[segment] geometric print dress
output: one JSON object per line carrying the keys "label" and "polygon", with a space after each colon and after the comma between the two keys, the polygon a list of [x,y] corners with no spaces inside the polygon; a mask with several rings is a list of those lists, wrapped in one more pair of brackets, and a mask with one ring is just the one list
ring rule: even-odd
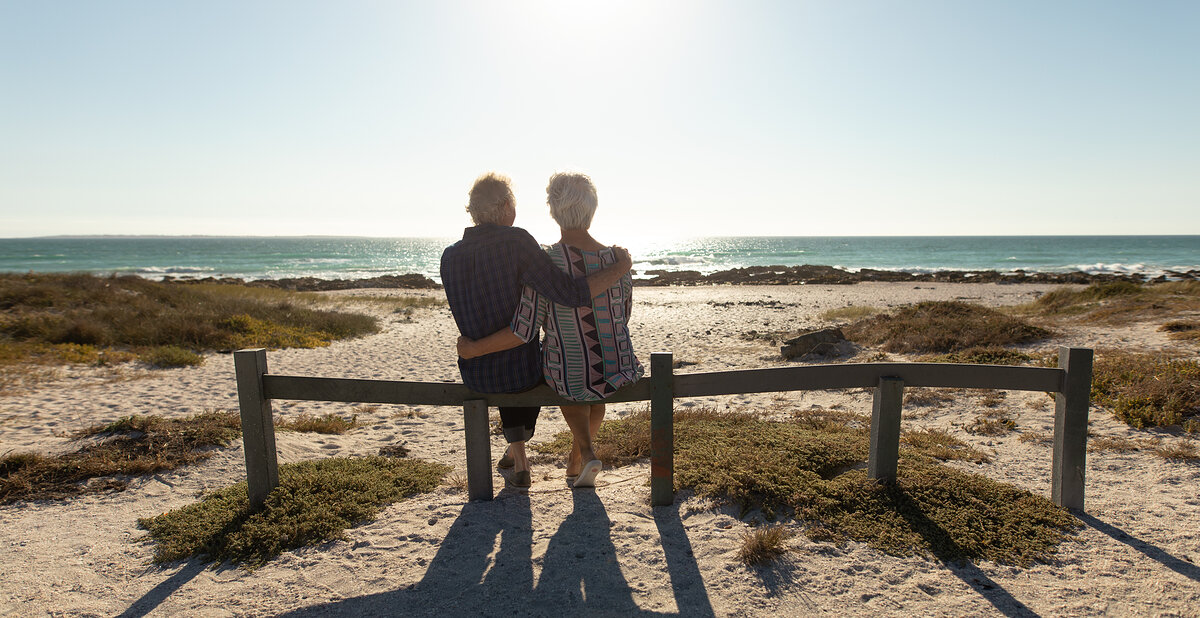
{"label": "geometric print dress", "polygon": [[[575,308],[557,305],[526,285],[523,291],[521,301],[510,325],[511,330],[526,343],[536,337],[539,329],[546,331],[542,344],[543,371],[546,381],[564,398],[575,401],[595,401],[608,397],[621,387],[635,382],[644,375],[644,369],[634,354],[627,324],[632,306],[632,278],[628,273],[602,294],[593,298],[591,306]],[[545,248],[553,262],[573,277],[586,276],[617,262],[611,248],[592,252],[558,243]]]}

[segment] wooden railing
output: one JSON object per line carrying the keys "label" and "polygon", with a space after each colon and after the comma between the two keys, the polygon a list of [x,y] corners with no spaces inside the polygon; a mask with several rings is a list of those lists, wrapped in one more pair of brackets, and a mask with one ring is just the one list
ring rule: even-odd
{"label": "wooden railing", "polygon": [[[1056,505],[1082,510],[1084,505],[1086,443],[1093,354],[1089,348],[1060,348],[1057,368],[931,363],[876,363],[817,365],[673,375],[672,354],[652,354],[650,376],[613,394],[605,403],[651,401],[651,502],[655,506],[673,503],[673,399],[680,398],[753,393],[854,388],[874,388],[867,475],[882,482],[896,478],[903,393],[905,387],[979,388],[1051,392],[1056,394],[1055,424],[1051,477],[1051,498]],[[520,394],[480,394],[459,383],[434,383],[272,375],[267,370],[266,350],[256,349],[235,352],[235,365],[245,451],[250,503],[259,509],[278,482],[278,473],[271,399],[361,403],[463,406],[469,499],[491,500],[493,496],[488,406],[550,406],[577,403],[564,400],[546,385]]]}

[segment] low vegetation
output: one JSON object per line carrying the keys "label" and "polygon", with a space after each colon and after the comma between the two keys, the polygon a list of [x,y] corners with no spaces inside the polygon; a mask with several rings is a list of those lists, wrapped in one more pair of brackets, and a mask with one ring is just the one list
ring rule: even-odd
{"label": "low vegetation", "polygon": [[931,355],[920,359],[927,362],[1005,365],[1020,365],[1033,362],[1040,359],[1023,352],[997,346],[978,346],[945,354]]}
{"label": "low vegetation", "polygon": [[[932,555],[944,560],[981,559],[1025,565],[1048,557],[1062,538],[1077,523],[1071,515],[1038,495],[940,464],[939,459],[987,460],[986,456],[943,432],[903,432],[899,475],[896,483],[881,485],[867,478],[864,468],[869,440],[866,417],[842,411],[807,411],[785,421],[769,420],[753,413],[694,408],[675,412],[675,488],[691,489],[704,496],[740,505],[745,513],[759,507],[768,518],[790,513],[807,524],[805,533],[815,540],[863,542],[892,555]],[[598,433],[597,442],[608,464],[617,465],[647,456],[649,445],[649,413],[643,410],[619,420],[606,421]],[[569,434],[564,432],[550,442],[532,446],[535,450],[561,459],[569,447]]]}
{"label": "low vegetation", "polygon": [[377,332],[377,321],[369,316],[316,309],[317,295],[232,285],[160,283],[131,276],[100,277],[83,274],[0,274],[0,364],[59,363],[103,364],[128,361],[136,355],[153,366],[172,367],[198,363],[198,353],[249,347],[312,347],[328,345],[331,341]]}
{"label": "low vegetation", "polygon": [[275,425],[277,429],[300,432],[327,434],[341,434],[358,426],[357,414],[353,415],[348,419],[333,413],[329,413],[319,416],[308,414],[302,414],[292,419],[276,419]]}
{"label": "low vegetation", "polygon": [[240,419],[235,412],[211,411],[186,419],[167,419],[156,416],[130,416],[108,425],[92,427],[78,434],[76,438],[92,440],[77,451],[54,457],[33,453],[11,453],[0,459],[0,505],[20,500],[60,499],[86,493],[123,489],[129,482],[121,476],[142,475],[168,470],[210,458],[213,447],[225,445],[240,435]]}
{"label": "low vegetation", "polygon": [[1052,336],[1050,331],[1027,323],[1017,318],[984,306],[953,301],[929,301],[898,309],[893,313],[877,315],[857,321],[843,328],[846,337],[857,343],[878,346],[885,352],[929,354],[945,354],[980,348],[991,348],[1042,341]]}
{"label": "low vegetation", "polygon": [[1200,363],[1192,360],[1173,358],[1167,355],[1105,350],[1097,353],[1094,363],[1091,397],[1094,403],[1110,408],[1119,419],[1136,428],[1159,427],[1191,423],[1200,417]]}
{"label": "low vegetation", "polygon": [[1200,281],[1184,281],[1149,284],[1141,284],[1125,281],[1114,281],[1089,285],[1081,290],[1059,289],[1046,294],[1024,309],[1034,313],[1053,316],[1069,316],[1076,320],[1105,323],[1120,323],[1160,319],[1180,313],[1200,310]]}
{"label": "low vegetation", "polygon": [[738,552],[739,560],[748,565],[761,565],[772,561],[788,551],[787,542],[794,534],[782,524],[775,524],[756,527],[742,534],[742,545]]}
{"label": "low vegetation", "polygon": [[1187,321],[1180,320],[1176,321],[1170,321],[1162,325],[1158,330],[1167,332],[1169,338],[1179,340],[1187,340],[1200,341],[1200,321]]}
{"label": "low vegetation", "polygon": [[1005,416],[998,416],[994,417],[985,415],[978,416],[965,428],[967,432],[977,435],[988,436],[999,436],[1006,435],[1016,429],[1017,426],[1015,421],[1009,417]]}
{"label": "low vegetation", "polygon": [[245,482],[208,494],[198,502],[155,517],[140,519],[139,523],[157,544],[154,559],[159,564],[195,556],[218,563],[229,562],[251,569],[260,566],[284,551],[342,538],[346,529],[373,519],[381,508],[415,494],[433,491],[451,468],[447,465],[416,460],[373,456],[362,458],[334,458],[281,465],[279,469],[279,487],[272,491],[261,511],[251,512]]}

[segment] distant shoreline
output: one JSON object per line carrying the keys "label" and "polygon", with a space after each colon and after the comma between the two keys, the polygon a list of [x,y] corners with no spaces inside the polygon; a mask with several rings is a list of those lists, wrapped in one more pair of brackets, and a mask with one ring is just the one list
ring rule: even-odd
{"label": "distant shoreline", "polygon": [[[1138,274],[1125,274],[1070,272],[1066,273],[1024,272],[1003,273],[995,270],[973,271],[943,271],[931,273],[914,273],[868,269],[853,271],[819,265],[785,266],[779,265],[730,269],[705,275],[697,271],[678,271],[652,270],[642,273],[650,278],[634,278],[634,285],[659,287],[676,286],[732,285],[850,285],[862,282],[889,282],[1037,284],[1087,284],[1116,281],[1147,283],[1186,280],[1200,280],[1200,270],[1172,272],[1154,277]],[[359,279],[330,279],[311,277],[245,280],[240,278],[226,277],[183,278],[168,276],[161,277],[160,281],[178,283],[221,283],[304,291],[324,291],[354,289],[441,289],[441,285],[424,275],[410,273]]]}

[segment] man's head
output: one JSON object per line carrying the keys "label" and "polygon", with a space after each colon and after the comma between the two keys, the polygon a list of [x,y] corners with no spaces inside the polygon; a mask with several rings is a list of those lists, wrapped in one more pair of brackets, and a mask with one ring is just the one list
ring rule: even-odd
{"label": "man's head", "polygon": [[512,225],[515,219],[515,200],[511,187],[511,181],[507,176],[494,172],[489,172],[477,177],[469,194],[469,203],[466,209],[476,225],[488,223],[500,225]]}
{"label": "man's head", "polygon": [[550,179],[547,189],[547,202],[550,208],[550,214],[563,230],[585,230],[589,228],[598,204],[596,189],[587,175],[576,173],[556,173]]}

